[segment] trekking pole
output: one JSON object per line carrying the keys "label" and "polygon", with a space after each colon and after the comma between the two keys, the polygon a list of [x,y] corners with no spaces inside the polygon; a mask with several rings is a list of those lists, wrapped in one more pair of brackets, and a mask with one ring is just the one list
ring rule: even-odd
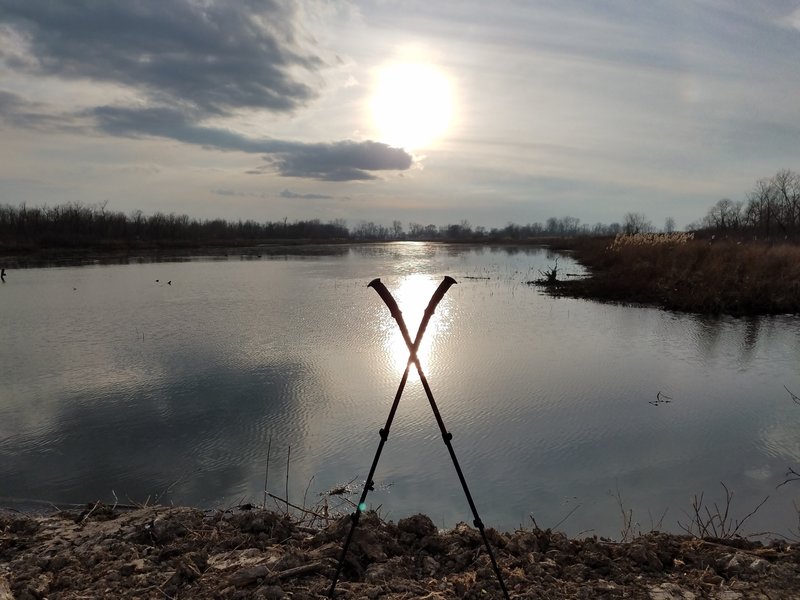
{"label": "trekking pole", "polygon": [[[373,477],[384,446],[388,438],[389,432],[408,378],[410,368],[429,321],[435,311],[436,307],[450,287],[457,282],[449,277],[445,277],[438,287],[431,299],[418,329],[415,341],[409,345],[411,352],[387,419],[383,428],[379,430],[380,441],[374,457],[356,510],[351,516],[351,527],[343,547],[337,568],[328,593],[328,598],[333,598],[335,590],[355,529],[366,506],[366,499],[368,492],[374,490],[374,484]],[[398,306],[379,278],[369,282],[368,287],[373,287],[389,305],[392,315],[400,325],[405,340],[410,338]],[[387,302],[387,295],[390,302]]]}
{"label": "trekking pole", "polygon": [[[389,308],[390,312],[397,322],[410,353],[409,364],[413,361],[417,371],[446,446],[474,518],[473,525],[479,530],[490,559],[494,571],[505,598],[509,600],[509,595],[485,531],[485,527],[480,517],[452,445],[453,435],[446,428],[418,358],[417,353],[420,337],[412,344],[411,340],[399,309],[393,297],[380,280],[376,279],[369,285],[375,288]],[[457,282],[448,275],[434,295],[428,308],[438,302],[450,286]],[[437,300],[437,295],[445,284],[447,285]],[[424,317],[422,325],[427,326],[427,322]],[[426,309],[425,317],[429,318],[428,310]]]}

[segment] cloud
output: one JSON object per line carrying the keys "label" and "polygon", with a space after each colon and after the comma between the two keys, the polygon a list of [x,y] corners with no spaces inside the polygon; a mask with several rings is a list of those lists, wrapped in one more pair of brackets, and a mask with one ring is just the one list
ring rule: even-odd
{"label": "cloud", "polygon": [[790,27],[796,29],[800,31],[800,7],[799,7],[784,19],[784,23]]}
{"label": "cloud", "polygon": [[0,57],[16,69],[36,75],[51,75],[66,79],[86,79],[122,84],[143,93],[152,100],[160,103],[189,105],[208,113],[223,114],[233,109],[248,108],[289,111],[315,97],[315,91],[298,77],[297,72],[312,73],[324,64],[321,59],[304,50],[298,40],[303,37],[290,3],[273,0],[206,1],[182,0],[142,0],[135,2],[121,0],[53,2],[45,0],[5,0],[0,6],[0,23],[6,22],[27,44],[31,60],[20,62],[11,48],[0,45]]}
{"label": "cloud", "polygon": [[[52,76],[59,79],[120,84],[133,92],[125,105],[91,106],[80,111],[38,105],[14,94],[0,91],[0,118],[14,126],[26,128],[59,128],[88,126],[116,137],[162,137],[212,149],[263,154],[266,163],[248,172],[276,172],[280,175],[330,181],[373,180],[375,170],[407,170],[414,161],[404,150],[375,142],[349,140],[319,143],[305,143],[267,138],[253,139],[225,128],[224,121],[246,110],[289,112],[316,97],[316,92],[304,79],[312,78],[324,65],[323,60],[306,49],[296,3],[280,0],[240,0],[234,3],[221,0],[141,0],[133,3],[128,0],[77,0],[67,3],[38,0],[3,0],[0,4],[0,62],[16,73],[35,77]],[[210,118],[223,125],[206,126]]]}
{"label": "cloud", "polygon": [[357,142],[348,140],[330,143],[297,145],[289,151],[281,152],[268,158],[283,176],[306,177],[327,181],[371,180],[377,178],[368,171],[389,170],[407,170],[413,163],[413,157],[402,149],[390,147],[386,144],[372,141]]}
{"label": "cloud", "polygon": [[413,157],[403,149],[390,147],[386,144],[372,141],[359,142],[350,140],[326,143],[307,143],[270,139],[253,139],[228,130],[195,124],[191,118],[198,116],[171,108],[149,108],[135,109],[108,106],[92,109],[88,114],[94,117],[100,129],[116,136],[139,137],[145,136],[162,137],[211,148],[264,154],[267,164],[248,173],[261,173],[273,170],[284,176],[309,178],[326,181],[376,180],[370,171],[391,170],[406,170],[413,164]]}
{"label": "cloud", "polygon": [[290,191],[289,189],[285,189],[280,192],[280,196],[284,198],[291,199],[333,199],[334,197],[330,195],[323,194],[309,193],[302,194]]}
{"label": "cloud", "polygon": [[0,89],[0,120],[16,127],[35,129],[46,127],[58,127],[66,124],[55,115],[47,113],[42,105],[29,102],[24,98],[16,94]]}
{"label": "cloud", "polygon": [[[309,193],[304,194],[293,192],[288,189],[283,189],[278,195],[283,198],[290,199],[321,200],[330,200],[335,199],[335,196],[325,194]],[[271,196],[265,192],[247,192],[239,191],[227,188],[214,189],[214,193],[221,196],[234,197],[255,197],[265,199]]]}

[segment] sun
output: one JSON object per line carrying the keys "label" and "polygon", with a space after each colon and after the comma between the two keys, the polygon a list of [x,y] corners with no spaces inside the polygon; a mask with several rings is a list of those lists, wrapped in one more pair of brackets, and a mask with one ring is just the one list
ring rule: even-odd
{"label": "sun", "polygon": [[408,150],[421,150],[429,147],[445,133],[451,123],[453,110],[451,85],[447,76],[435,66],[425,63],[393,63],[380,68],[371,102],[371,113],[378,140]]}
{"label": "sun", "polygon": [[[416,338],[416,333],[430,299],[440,282],[426,275],[419,273],[413,273],[403,277],[393,291],[412,340]],[[447,331],[451,317],[449,303],[446,301],[441,303],[432,317],[418,349],[417,354],[424,371],[430,366],[433,343],[437,335]],[[387,311],[384,315],[389,333],[386,340],[387,349],[395,370],[399,373],[403,371],[408,361],[409,351],[401,332]],[[416,370],[412,368],[410,374],[413,381],[417,376]]]}

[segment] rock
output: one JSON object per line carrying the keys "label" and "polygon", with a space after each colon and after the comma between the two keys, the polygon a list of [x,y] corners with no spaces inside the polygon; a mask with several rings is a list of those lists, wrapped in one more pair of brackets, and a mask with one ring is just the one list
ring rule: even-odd
{"label": "rock", "polygon": [[651,586],[648,590],[651,600],[694,600],[698,597],[693,592],[683,589],[676,584],[670,583],[663,583],[656,586]]}
{"label": "rock", "polygon": [[440,565],[436,560],[429,556],[424,556],[422,560],[422,568],[424,575],[431,577],[434,576],[439,569]]}
{"label": "rock", "polygon": [[188,529],[177,519],[173,519],[168,515],[156,517],[150,525],[150,532],[154,540],[158,543],[164,544],[184,535]]}
{"label": "rock", "polygon": [[10,586],[8,582],[4,577],[0,577],[0,600],[15,600],[11,590]]}
{"label": "rock", "polygon": [[418,514],[398,521],[397,526],[402,532],[411,533],[420,538],[427,536],[433,535],[437,533],[437,528],[429,517],[421,514]]}
{"label": "rock", "polygon": [[120,573],[124,576],[128,576],[136,572],[140,572],[144,571],[145,565],[145,559],[137,559],[125,564],[120,567]]}
{"label": "rock", "polygon": [[641,566],[646,567],[655,571],[662,571],[664,567],[661,561],[653,550],[648,545],[641,543],[636,543],[631,545],[627,553],[628,557],[637,564]]}
{"label": "rock", "polygon": [[266,565],[256,565],[236,571],[230,578],[229,582],[235,586],[245,586],[254,582],[271,574],[272,570]]}
{"label": "rock", "polygon": [[748,574],[761,574],[767,571],[769,564],[766,560],[740,552],[723,554],[716,562],[717,570],[729,577],[737,575]]}
{"label": "rock", "polygon": [[393,575],[391,567],[385,563],[380,563],[376,564],[372,564],[367,570],[364,576],[364,581],[369,584],[376,585],[382,584],[392,579]]}
{"label": "rock", "polygon": [[268,585],[258,589],[254,595],[254,597],[263,599],[264,600],[282,600],[288,597],[282,588],[277,585]]}
{"label": "rock", "polygon": [[711,596],[712,600],[742,600],[743,597],[741,593],[731,590],[721,590],[714,592]]}
{"label": "rock", "polygon": [[748,566],[748,571],[754,573],[763,574],[769,569],[770,563],[762,558],[754,558]]}

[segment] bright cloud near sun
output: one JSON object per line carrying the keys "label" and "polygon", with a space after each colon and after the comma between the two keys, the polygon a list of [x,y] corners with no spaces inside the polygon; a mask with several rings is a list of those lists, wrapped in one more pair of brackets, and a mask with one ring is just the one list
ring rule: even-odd
{"label": "bright cloud near sun", "polygon": [[450,80],[441,70],[432,64],[407,62],[383,65],[378,71],[373,94],[370,100],[370,111],[377,140],[385,143],[412,151],[428,148],[443,136],[451,125],[453,114],[453,95]]}

